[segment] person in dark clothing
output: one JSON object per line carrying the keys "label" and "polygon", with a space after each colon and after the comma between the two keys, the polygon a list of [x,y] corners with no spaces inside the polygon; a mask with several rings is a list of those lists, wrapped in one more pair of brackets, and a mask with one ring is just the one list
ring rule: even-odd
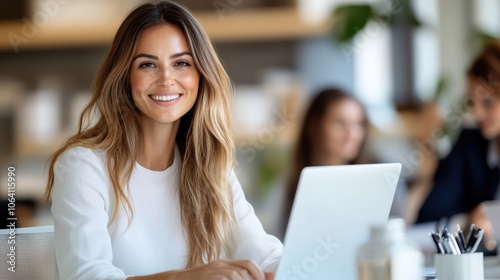
{"label": "person in dark clothing", "polygon": [[449,155],[445,159],[441,160],[434,176],[433,182],[434,186],[432,190],[422,206],[419,212],[417,223],[436,221],[442,218],[450,218],[455,215],[470,212],[483,201],[491,200],[495,199],[499,183],[499,170],[497,166],[490,166],[487,159],[489,141],[484,138],[479,129],[464,129]]}
{"label": "person in dark clothing", "polygon": [[440,161],[433,179],[433,187],[421,208],[416,222],[421,223],[439,220],[445,218],[450,219],[459,215],[465,215],[467,224],[473,223],[485,229],[485,236],[490,237],[493,232],[491,224],[486,216],[483,201],[500,199],[499,185],[500,181],[499,165],[500,161],[500,41],[494,41],[486,46],[472,64],[467,73],[468,85],[468,94],[469,104],[477,125],[476,129],[463,129],[456,143],[447,157]]}

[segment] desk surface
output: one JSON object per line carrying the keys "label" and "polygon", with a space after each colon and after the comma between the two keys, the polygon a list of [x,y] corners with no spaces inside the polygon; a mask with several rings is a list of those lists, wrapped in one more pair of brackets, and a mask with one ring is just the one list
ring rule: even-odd
{"label": "desk surface", "polygon": [[487,280],[500,279],[500,256],[496,256],[492,257],[485,257],[484,260],[484,272],[485,280]]}

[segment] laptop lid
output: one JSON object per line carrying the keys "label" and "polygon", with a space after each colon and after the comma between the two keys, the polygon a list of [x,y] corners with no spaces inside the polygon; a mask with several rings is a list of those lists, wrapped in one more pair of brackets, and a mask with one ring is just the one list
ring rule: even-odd
{"label": "laptop lid", "polygon": [[353,280],[357,279],[356,266],[356,259],[357,251],[361,244],[368,240],[370,225],[388,222],[387,221],[401,171],[401,164],[397,163],[383,164],[307,167],[302,170],[284,241],[284,251],[276,275],[276,280],[331,279]]}

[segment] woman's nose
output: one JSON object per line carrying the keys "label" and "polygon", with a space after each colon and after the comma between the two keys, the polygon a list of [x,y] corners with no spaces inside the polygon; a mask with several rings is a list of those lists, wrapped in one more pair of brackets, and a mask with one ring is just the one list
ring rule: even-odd
{"label": "woman's nose", "polygon": [[157,81],[158,85],[163,86],[171,86],[174,84],[175,80],[173,76],[172,71],[169,69],[162,69],[162,71],[160,71],[159,76]]}

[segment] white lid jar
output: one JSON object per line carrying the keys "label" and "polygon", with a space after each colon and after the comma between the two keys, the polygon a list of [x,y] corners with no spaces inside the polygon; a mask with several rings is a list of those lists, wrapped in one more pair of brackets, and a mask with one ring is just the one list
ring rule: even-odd
{"label": "white lid jar", "polygon": [[405,223],[403,219],[390,219],[387,224],[372,226],[369,240],[359,248],[357,260],[358,266],[358,280],[418,280],[422,279],[421,272],[424,261],[424,256],[413,242],[407,238],[404,231],[405,227]]}

